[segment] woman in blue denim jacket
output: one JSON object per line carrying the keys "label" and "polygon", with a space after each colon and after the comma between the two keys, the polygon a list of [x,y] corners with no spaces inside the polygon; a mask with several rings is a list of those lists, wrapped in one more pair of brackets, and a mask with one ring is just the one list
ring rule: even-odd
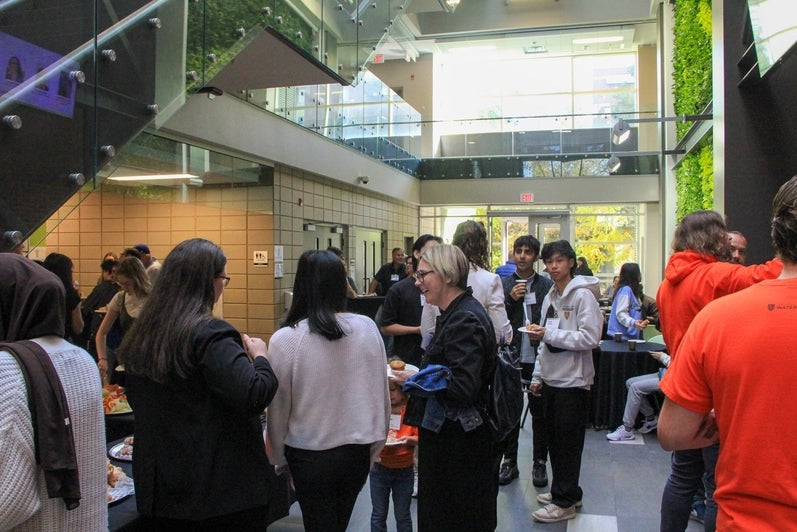
{"label": "woman in blue denim jacket", "polygon": [[[498,464],[494,455],[493,438],[489,424],[485,422],[489,385],[495,367],[496,341],[492,324],[484,308],[473,296],[466,284],[469,270],[468,261],[460,249],[450,245],[438,245],[425,250],[414,277],[427,303],[436,305],[443,311],[437,322],[435,335],[427,349],[422,362],[422,369],[434,364],[448,368],[451,374],[444,388],[434,392],[434,399],[411,395],[404,422],[419,426],[419,467],[418,525],[419,531],[459,530],[490,531],[496,528],[496,500],[498,489]],[[421,426],[429,402],[442,406],[446,417],[436,431]]]}

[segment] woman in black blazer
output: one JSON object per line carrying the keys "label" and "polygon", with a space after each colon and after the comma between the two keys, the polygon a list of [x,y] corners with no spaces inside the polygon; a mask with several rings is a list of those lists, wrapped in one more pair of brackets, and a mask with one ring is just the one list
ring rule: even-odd
{"label": "woman in black blazer", "polygon": [[230,324],[213,316],[212,308],[229,282],[226,272],[226,257],[216,245],[204,239],[191,239],[178,245],[164,260],[157,290],[153,292],[120,348],[125,367],[128,399],[136,415],[133,468],[138,512],[150,519],[152,528],[252,530],[264,530],[267,522],[269,469],[259,417],[276,392],[277,380],[266,358],[267,348],[263,340],[242,335]]}

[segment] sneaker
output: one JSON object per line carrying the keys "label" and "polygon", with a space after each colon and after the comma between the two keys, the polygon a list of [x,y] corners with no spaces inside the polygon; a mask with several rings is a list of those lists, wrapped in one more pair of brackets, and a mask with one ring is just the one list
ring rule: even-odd
{"label": "sneaker", "polygon": [[635,435],[631,432],[626,429],[624,425],[620,425],[615,431],[607,434],[606,436],[607,440],[614,441],[622,441],[631,440],[635,439]]}
{"label": "sneaker", "polygon": [[535,487],[543,487],[548,484],[548,480],[546,466],[546,462],[542,460],[536,460],[533,465],[532,474],[532,482]]}
{"label": "sneaker", "polygon": [[657,429],[657,416],[652,416],[645,419],[642,426],[638,430],[639,433],[645,434],[649,433]]}
{"label": "sneaker", "polygon": [[417,471],[418,470],[414,471],[413,488],[412,495],[410,495],[414,498],[418,498],[418,475]]}
{"label": "sneaker", "polygon": [[[546,493],[542,493],[538,494],[536,498],[538,502],[544,505],[552,504],[552,493],[548,492]],[[583,505],[583,501],[579,499],[574,505],[575,508],[581,508]]]}
{"label": "sneaker", "polygon": [[516,464],[514,460],[505,460],[502,464],[500,468],[499,475],[499,485],[506,485],[510,483],[515,479],[519,477],[519,471]]}
{"label": "sneaker", "polygon": [[694,502],[690,514],[690,519],[694,520],[702,524],[704,523],[704,518],[706,507],[705,502]]}
{"label": "sneaker", "polygon": [[551,503],[532,513],[532,516],[535,521],[549,523],[562,521],[575,518],[576,516],[576,511],[575,506],[564,508]]}

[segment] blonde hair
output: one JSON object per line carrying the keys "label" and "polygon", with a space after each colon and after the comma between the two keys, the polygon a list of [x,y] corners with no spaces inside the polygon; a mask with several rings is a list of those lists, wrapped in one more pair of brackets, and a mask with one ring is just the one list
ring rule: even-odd
{"label": "blonde hair", "polygon": [[429,263],[433,271],[437,273],[446,283],[464,290],[467,288],[467,280],[469,272],[469,262],[462,250],[458,247],[453,245],[441,244],[427,249],[421,256],[422,259]]}

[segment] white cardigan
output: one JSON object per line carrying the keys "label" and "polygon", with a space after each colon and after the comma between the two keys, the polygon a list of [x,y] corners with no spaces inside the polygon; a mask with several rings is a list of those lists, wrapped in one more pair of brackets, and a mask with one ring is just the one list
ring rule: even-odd
{"label": "white cardigan", "polygon": [[87,352],[56,336],[49,336],[33,340],[49,354],[64,389],[69,408],[78,463],[81,498],[79,507],[68,512],[62,498],[48,498],[43,472],[35,462],[32,424],[23,374],[16,360],[7,351],[0,351],[0,458],[4,463],[0,470],[0,530],[28,531],[55,530],[105,531],[108,527],[106,492],[107,488],[106,451],[101,385],[98,369]]}
{"label": "white cardigan", "polygon": [[270,463],[276,466],[286,465],[285,445],[306,450],[325,450],[348,444],[371,444],[371,462],[376,462],[384,445],[389,427],[390,407],[384,343],[374,322],[366,316],[342,312],[337,318],[346,334],[343,338],[331,341],[318,334],[311,333],[306,319],[294,327],[284,327],[275,332],[269,344],[268,359],[279,381],[278,390],[267,411],[266,448]]}

